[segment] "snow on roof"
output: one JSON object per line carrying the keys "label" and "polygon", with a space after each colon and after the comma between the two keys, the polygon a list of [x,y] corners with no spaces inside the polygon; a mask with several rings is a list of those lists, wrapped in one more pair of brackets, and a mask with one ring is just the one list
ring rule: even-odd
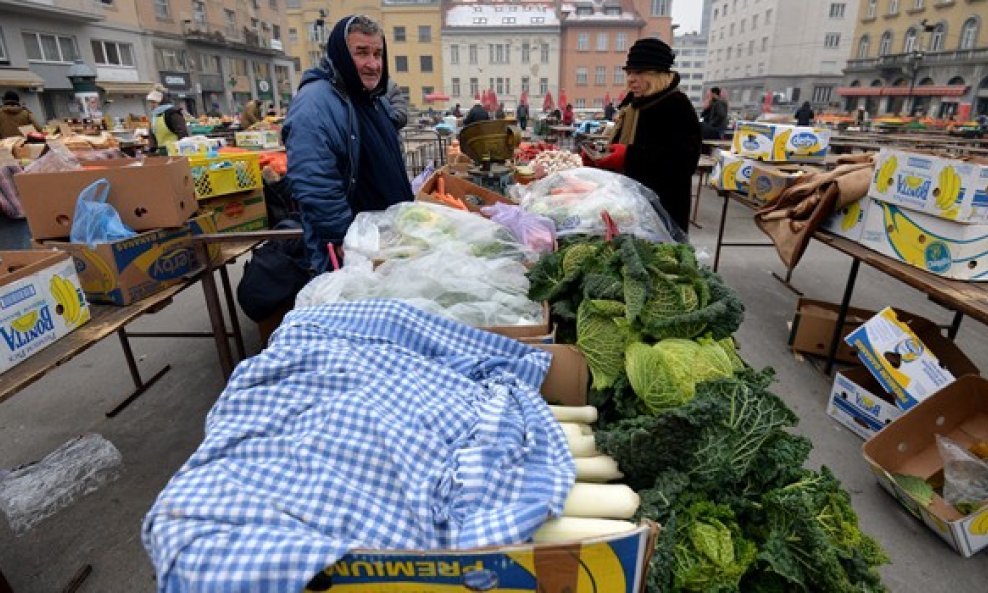
{"label": "snow on roof", "polygon": [[445,21],[447,27],[489,27],[493,26],[534,27],[559,26],[559,18],[552,4],[536,4],[512,5],[502,4],[497,5],[481,4],[460,5],[449,8],[446,12]]}
{"label": "snow on roof", "polygon": [[[625,10],[621,3],[611,2],[603,2],[591,0],[585,0],[578,2],[561,4],[560,12],[565,15],[563,20],[568,23],[577,22],[604,22],[627,21],[637,21],[638,15],[633,11]],[[590,13],[586,14],[589,8]]]}

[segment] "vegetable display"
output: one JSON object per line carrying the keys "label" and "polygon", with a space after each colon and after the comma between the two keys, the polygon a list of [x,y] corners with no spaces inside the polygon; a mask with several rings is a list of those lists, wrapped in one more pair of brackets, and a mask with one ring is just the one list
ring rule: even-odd
{"label": "vegetable display", "polygon": [[828,468],[804,469],[812,445],[806,438],[789,433],[799,418],[769,388],[775,378],[772,370],[753,371],[738,356],[732,336],[742,322],[743,304],[717,275],[698,265],[691,246],[679,244],[654,244],[626,235],[610,240],[577,236],[563,242],[558,252],[544,256],[529,273],[532,300],[548,300],[557,323],[557,340],[575,343],[587,358],[593,378],[591,398],[600,415],[593,435],[595,450],[617,463],[612,473],[637,492],[641,503],[635,519],[652,519],[663,526],[649,570],[647,590],[651,593],[694,592],[884,592],[876,567],[889,561],[877,543],[860,529],[848,495]]}

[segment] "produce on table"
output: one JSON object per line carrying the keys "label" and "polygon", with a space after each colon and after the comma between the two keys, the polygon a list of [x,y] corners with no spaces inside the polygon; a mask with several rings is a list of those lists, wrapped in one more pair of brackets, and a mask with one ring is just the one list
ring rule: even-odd
{"label": "produce on table", "polygon": [[528,163],[541,153],[547,151],[557,151],[558,148],[556,144],[540,141],[538,142],[521,142],[514,152],[514,159],[520,163]]}
{"label": "produce on table", "polygon": [[570,491],[564,506],[563,515],[573,517],[620,519],[628,519],[634,516],[640,506],[640,499],[634,490],[623,484],[594,484],[577,482]]}
{"label": "produce on table", "polygon": [[739,297],[715,274],[699,266],[689,245],[656,245],[624,235],[610,241],[587,237],[569,239],[558,252],[544,256],[529,273],[532,299],[549,299],[557,323],[557,340],[577,344],[587,357],[595,383],[590,398],[599,407],[600,420],[594,432],[595,449],[615,459],[623,481],[637,491],[642,503],[635,518],[654,520],[663,526],[648,575],[647,592],[797,592],[832,593],[885,591],[876,567],[888,561],[878,544],[860,530],[848,496],[829,469],[812,470],[803,468],[812,446],[808,439],[787,432],[798,421],[794,413],[768,389],[774,378],[770,370],[758,372],[747,367],[738,356],[731,337],[744,315]]}
{"label": "produce on table", "polygon": [[579,155],[573,153],[565,150],[547,150],[539,153],[530,161],[533,167],[537,178],[541,178],[558,172],[583,166],[582,159]]}
{"label": "produce on table", "polygon": [[927,481],[922,478],[915,476],[903,474],[893,474],[893,478],[897,484],[915,500],[924,506],[929,506],[933,501],[935,493],[934,489]]}
{"label": "produce on table", "polygon": [[600,538],[633,531],[637,528],[636,524],[628,521],[574,517],[563,517],[546,521],[535,533],[533,539],[534,543],[549,543],[566,542],[591,538]]}
{"label": "produce on table", "polygon": [[620,479],[624,476],[619,469],[617,463],[612,457],[604,455],[597,455],[592,457],[576,458],[574,459],[576,466],[577,476],[577,480],[581,482],[606,482]]}

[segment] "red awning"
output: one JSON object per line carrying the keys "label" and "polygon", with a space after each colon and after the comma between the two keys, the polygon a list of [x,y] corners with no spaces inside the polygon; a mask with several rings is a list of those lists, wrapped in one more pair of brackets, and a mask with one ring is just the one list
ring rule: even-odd
{"label": "red awning", "polygon": [[928,85],[914,87],[911,92],[908,86],[889,87],[885,87],[882,94],[886,96],[943,96],[958,97],[964,95],[967,90],[967,85]]}
{"label": "red awning", "polygon": [[883,87],[862,87],[841,87],[837,88],[837,94],[840,96],[878,96],[882,94]]}

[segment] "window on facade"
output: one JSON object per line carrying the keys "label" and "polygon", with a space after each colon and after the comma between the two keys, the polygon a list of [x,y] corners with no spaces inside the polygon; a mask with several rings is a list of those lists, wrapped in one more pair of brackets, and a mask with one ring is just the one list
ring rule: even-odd
{"label": "window on facade", "polygon": [[623,52],[627,50],[627,32],[618,32],[615,36],[615,51]]}
{"label": "window on facade", "polygon": [[577,51],[589,51],[589,33],[582,32],[578,34],[577,43]]}
{"label": "window on facade", "polygon": [[576,84],[579,86],[586,86],[588,83],[588,71],[586,67],[577,67],[576,70]]}
{"label": "window on facade", "polygon": [[527,76],[523,76],[521,79],[521,90],[524,94],[530,92],[530,78]]}
{"label": "window on facade", "polygon": [[576,15],[581,16],[589,16],[593,14],[593,6],[578,6],[576,9]]}
{"label": "window on facade", "polygon": [[829,49],[838,48],[840,47],[840,33],[827,33],[825,36],[824,47]]}
{"label": "window on facade", "polygon": [[735,23],[731,23],[729,26],[729,36],[733,36],[735,33]]}
{"label": "window on facade", "polygon": [[604,10],[604,15],[617,16],[621,16],[621,7],[617,6],[607,6]]}
{"label": "window on facade", "polygon": [[396,72],[408,72],[408,56],[395,56],[395,68]]}
{"label": "window on facade", "polygon": [[471,44],[468,48],[468,58],[469,64],[474,65],[478,64],[478,46]]}
{"label": "window on facade", "polygon": [[494,64],[506,64],[510,62],[509,55],[509,46],[504,44],[489,44],[489,63]]}
{"label": "window on facade", "polygon": [[527,42],[523,42],[521,48],[521,60],[524,65],[530,63],[530,44]]}
{"label": "window on facade", "polygon": [[461,94],[460,78],[455,77],[451,79],[451,93],[453,97],[459,97]]}
{"label": "window on facade", "polygon": [[833,87],[829,86],[815,86],[813,92],[812,101],[816,103],[829,103],[832,95]]}
{"label": "window on facade", "polygon": [[605,33],[597,33],[596,51],[607,51],[609,43],[608,44],[609,38],[608,40],[609,35],[605,31]]}
{"label": "window on facade", "polygon": [[193,16],[193,21],[200,30],[205,30],[207,27],[207,18],[205,1],[197,0],[193,0],[192,4]]}
{"label": "window on facade", "polygon": [[421,86],[421,97],[423,102],[426,102],[426,97],[434,92],[434,86]]}
{"label": "window on facade", "polygon": [[940,23],[935,28],[931,35],[930,48],[931,51],[943,51],[945,46],[946,30],[946,24]]}
{"label": "window on facade", "polygon": [[979,25],[978,20],[974,17],[970,17],[964,24],[962,28],[960,39],[959,49],[963,50],[970,49],[974,49],[976,45],[979,31]]}
{"label": "window on facade", "polygon": [[27,54],[28,60],[42,62],[70,62],[79,57],[74,38],[65,36],[41,33],[23,32],[22,37]]}
{"label": "window on facade", "polygon": [[0,36],[0,63],[5,63],[9,62],[9,59],[4,40],[1,33]]}
{"label": "window on facade", "polygon": [[914,0],[913,7],[916,10],[921,10],[924,8],[925,0]]}
{"label": "window on facade", "polygon": [[890,54],[893,39],[893,35],[891,31],[885,31],[880,39],[880,43],[878,51],[878,56],[884,56]]}
{"label": "window on facade", "polygon": [[899,0],[889,0],[888,7],[888,14],[893,15],[898,14],[899,10]]}
{"label": "window on facade", "polygon": [[614,68],[613,81],[614,85],[625,85],[625,72],[622,67],[618,66]]}
{"label": "window on facade", "polygon": [[835,2],[836,3],[831,3],[829,13],[830,18],[836,19],[843,18],[845,14],[846,4],[842,2],[839,3]]}
{"label": "window on facade", "polygon": [[287,8],[292,9],[297,9],[301,8],[301,0],[287,0],[286,3]]}
{"label": "window on facade", "polygon": [[170,7],[169,0],[154,0],[154,6],[155,14],[158,19],[167,19],[170,15]]}
{"label": "window on facade", "polygon": [[578,109],[582,109],[586,108],[586,99],[582,98],[575,99],[575,103],[574,107]]}
{"label": "window on facade", "polygon": [[484,17],[475,17],[471,20],[473,24],[486,24],[488,18]]}
{"label": "window on facade", "polygon": [[228,10],[224,10],[224,14],[225,32],[228,37],[235,37],[237,33],[237,19],[235,11],[226,9]]}
{"label": "window on facade", "polygon": [[418,41],[422,43],[427,43],[431,42],[431,26],[429,25],[418,26]]}
{"label": "window on facade", "polygon": [[660,16],[669,16],[670,4],[669,0],[651,0],[651,16],[655,17]]}
{"label": "window on facade", "polygon": [[[232,58],[229,60],[230,68],[230,73],[235,76],[247,76],[247,64],[245,59],[237,58]],[[315,57],[317,63],[320,57],[320,56]]]}
{"label": "window on facade", "polygon": [[309,67],[316,67],[320,64],[323,52],[316,50],[310,50],[307,55],[308,55],[308,63]]}
{"label": "window on facade", "polygon": [[460,59],[459,58],[459,45],[455,44],[450,46],[450,64],[459,64]]}
{"label": "window on facade", "polygon": [[772,13],[772,9],[767,9],[765,12],[765,18],[764,20],[766,25],[771,24]]}
{"label": "window on facade", "polygon": [[764,74],[765,67],[765,63],[763,62],[759,62],[757,72],[759,75]]}
{"label": "window on facade", "polygon": [[469,83],[469,90],[470,96],[477,96],[479,92],[479,82],[478,78],[470,78]]}
{"label": "window on facade", "polygon": [[278,10],[278,0],[269,0],[269,7],[274,10]]}
{"label": "window on facade", "polygon": [[539,78],[539,95],[545,95],[548,91],[549,85],[548,78]]}
{"label": "window on facade", "polygon": [[595,66],[595,85],[602,86],[606,84],[606,66]]}
{"label": "window on facade", "polygon": [[[155,48],[155,57],[156,65],[159,70],[180,71],[184,71],[188,69],[189,60],[186,51],[181,49],[165,48]],[[246,61],[243,61],[243,75],[247,75],[247,70]]]}
{"label": "window on facade", "polygon": [[213,55],[206,55],[201,55],[199,60],[202,73],[207,74],[219,75],[221,72],[221,60],[219,56]]}
{"label": "window on facade", "polygon": [[403,26],[395,26],[393,29],[393,33],[392,37],[394,42],[405,42],[407,38],[406,37],[406,28]]}
{"label": "window on facade", "polygon": [[505,93],[504,86],[504,78],[497,76],[495,86],[495,92],[500,95]]}
{"label": "window on facade", "polygon": [[752,24],[751,28],[753,31],[757,29],[758,24],[759,16],[758,14],[754,14],[753,16],[752,14]]}
{"label": "window on facade", "polygon": [[909,53],[918,50],[917,43],[917,30],[914,28],[909,28],[905,34],[903,42],[903,53]]}
{"label": "window on facade", "polygon": [[420,56],[420,72],[427,73],[433,72],[433,56],[429,55],[425,56]]}
{"label": "window on facade", "polygon": [[134,67],[133,53],[133,49],[131,44],[109,41],[95,40],[91,40],[91,45],[96,63],[97,65],[114,66]]}
{"label": "window on facade", "polygon": [[504,24],[515,24],[517,18],[513,17],[503,17],[501,21],[503,25]]}
{"label": "window on facade", "polygon": [[874,18],[877,13],[877,0],[868,0],[865,17],[868,18]]}
{"label": "window on facade", "polygon": [[745,31],[746,23],[746,19],[742,19],[740,22],[739,29],[739,33],[744,33]]}
{"label": "window on facade", "polygon": [[857,56],[858,59],[862,59],[867,58],[870,52],[870,39],[868,35],[863,35],[859,41]]}
{"label": "window on facade", "polygon": [[726,49],[726,59],[729,60],[731,59],[733,50],[733,47],[729,47],[727,48]]}
{"label": "window on facade", "polygon": [[550,48],[549,44],[545,43],[540,45],[540,60],[542,64],[549,64]]}
{"label": "window on facade", "polygon": [[752,56],[754,53],[755,40],[750,40],[748,44],[748,53],[747,51],[748,56]]}
{"label": "window on facade", "polygon": [[511,80],[510,78],[506,78],[504,82],[505,93],[507,94],[511,94]]}

